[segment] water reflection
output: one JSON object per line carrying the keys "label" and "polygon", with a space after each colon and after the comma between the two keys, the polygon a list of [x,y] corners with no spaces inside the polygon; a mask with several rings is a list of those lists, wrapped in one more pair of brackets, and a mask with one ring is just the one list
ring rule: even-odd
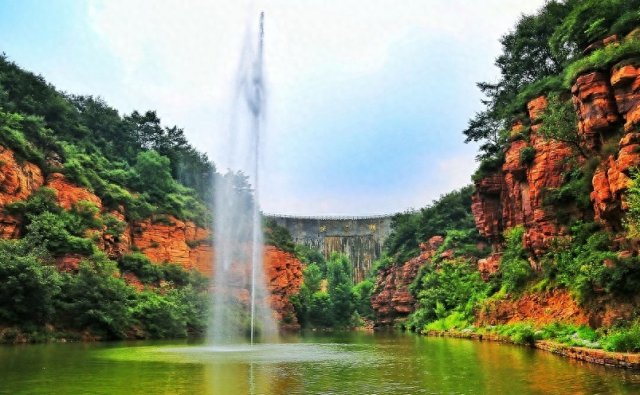
{"label": "water reflection", "polygon": [[200,345],[156,343],[139,343],[124,347],[120,344],[24,346],[0,347],[0,393],[42,393],[177,394],[418,394],[445,393],[478,394],[512,393],[523,394],[547,394],[640,393],[640,378],[638,373],[567,360],[552,354],[521,347],[454,339],[430,338],[408,335],[386,334],[339,333],[335,334],[315,334],[287,339],[281,344],[260,344],[252,348],[245,346],[208,347]]}

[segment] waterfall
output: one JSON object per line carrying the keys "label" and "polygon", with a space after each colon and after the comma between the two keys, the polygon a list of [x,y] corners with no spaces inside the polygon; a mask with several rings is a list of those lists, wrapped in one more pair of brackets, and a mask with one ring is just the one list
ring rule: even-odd
{"label": "waterfall", "polygon": [[[251,344],[259,339],[263,341],[272,340],[277,336],[277,328],[270,305],[263,265],[263,240],[259,194],[259,188],[261,133],[264,121],[265,92],[263,61],[264,14],[261,13],[256,43],[254,33],[247,33],[238,66],[233,103],[231,133],[226,147],[227,161],[236,172],[230,172],[216,180],[214,208],[214,239],[215,253],[212,290],[212,312],[208,338],[212,344],[225,344],[249,340]],[[253,191],[249,182],[251,178],[253,183]]]}

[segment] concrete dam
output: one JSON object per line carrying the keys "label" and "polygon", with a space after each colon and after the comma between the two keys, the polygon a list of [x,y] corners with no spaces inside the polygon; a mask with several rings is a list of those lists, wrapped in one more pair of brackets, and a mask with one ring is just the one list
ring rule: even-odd
{"label": "concrete dam", "polygon": [[333,251],[343,253],[348,256],[352,264],[352,276],[355,283],[363,280],[371,269],[373,262],[381,256],[383,244],[391,232],[391,215],[352,217],[327,217],[272,215],[265,216],[274,220],[277,224],[286,228],[290,233],[294,242],[319,250],[327,259]]}

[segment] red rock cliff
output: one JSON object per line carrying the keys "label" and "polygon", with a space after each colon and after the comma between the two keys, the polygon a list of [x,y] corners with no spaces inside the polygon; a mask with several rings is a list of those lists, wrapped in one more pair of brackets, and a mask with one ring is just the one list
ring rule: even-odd
{"label": "red rock cliff", "polygon": [[44,179],[41,169],[37,166],[29,162],[23,161],[17,161],[14,152],[2,146],[0,146],[0,238],[12,238],[19,237],[19,231],[20,219],[13,216],[6,212],[5,205],[27,199],[32,193],[44,184]]}
{"label": "red rock cliff", "polygon": [[371,302],[376,315],[376,325],[381,326],[386,326],[391,325],[406,318],[414,309],[415,305],[415,301],[410,292],[408,287],[416,277],[420,268],[424,265],[429,263],[434,257],[439,246],[441,246],[444,240],[442,236],[434,236],[426,243],[420,245],[421,252],[419,256],[409,260],[401,266],[391,266],[381,270],[378,274]]}
{"label": "red rock cliff", "polygon": [[[566,233],[566,229],[557,220],[556,211],[560,209],[570,213],[574,218],[590,217],[589,213],[580,212],[568,203],[563,207],[546,206],[544,202],[545,193],[561,186],[565,182],[564,177],[571,166],[584,165],[585,159],[573,154],[570,146],[560,142],[545,139],[537,133],[539,127],[540,115],[546,106],[545,97],[539,97],[527,103],[528,122],[531,126],[530,143],[520,140],[512,141],[505,153],[505,162],[499,171],[476,182],[476,191],[473,197],[473,212],[479,232],[492,242],[494,254],[486,260],[479,261],[484,275],[498,269],[503,231],[522,224],[526,231],[523,242],[535,258],[544,253],[553,239]],[[633,167],[640,165],[640,135],[637,128],[640,123],[640,66],[623,65],[613,67],[610,73],[592,72],[579,76],[572,87],[572,97],[578,120],[577,129],[584,139],[585,148],[591,157],[599,160],[592,182],[593,191],[590,196],[593,206],[594,217],[609,229],[615,231],[621,229],[621,218],[626,208],[624,194],[630,183],[630,172]],[[528,144],[536,151],[533,160],[527,164],[520,163],[520,153]],[[617,147],[614,154],[603,154],[604,145]],[[616,130],[624,130],[623,135],[618,134]]]}

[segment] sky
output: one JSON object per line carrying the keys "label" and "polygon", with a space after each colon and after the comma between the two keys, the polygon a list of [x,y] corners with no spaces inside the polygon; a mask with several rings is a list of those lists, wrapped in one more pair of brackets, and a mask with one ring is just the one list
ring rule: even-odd
{"label": "sky", "polygon": [[252,0],[135,0],[0,0],[0,50],[21,67],[40,75],[67,93],[100,96],[122,114],[155,109],[165,125],[179,125],[196,148],[207,153],[222,172],[229,167],[224,158],[229,136],[229,116],[236,70],[247,28],[257,24],[260,10],[265,12],[264,62],[267,88],[265,126],[262,138],[260,201],[263,212],[296,215],[358,215],[385,214],[424,207],[443,194],[468,184],[475,167],[476,145],[464,143],[462,131],[473,114],[482,109],[476,82],[496,80],[498,73],[493,60],[500,54],[499,38],[511,29],[521,14],[535,12],[544,0]]}

